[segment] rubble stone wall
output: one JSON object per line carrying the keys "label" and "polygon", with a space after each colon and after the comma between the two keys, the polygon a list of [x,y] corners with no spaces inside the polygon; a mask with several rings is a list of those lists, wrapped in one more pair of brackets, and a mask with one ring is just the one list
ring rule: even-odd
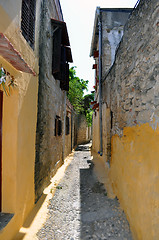
{"label": "rubble stone wall", "polygon": [[[62,164],[63,156],[63,144],[64,136],[65,113],[65,92],[60,89],[60,80],[55,80],[52,74],[52,44],[53,40],[52,38],[53,32],[51,24],[51,18],[59,19],[58,18],[54,1],[47,1],[43,0],[41,3],[41,24],[39,44],[39,82],[38,105],[38,115],[37,128],[36,151],[35,174],[35,187],[36,199],[38,199],[42,193],[44,188],[49,184],[51,178],[55,173],[58,167]],[[62,122],[62,136],[55,136],[55,119],[57,115]]]}
{"label": "rubble stone wall", "polygon": [[[108,74],[103,83],[103,113],[109,109],[110,113],[108,121],[111,125],[107,124],[103,133],[103,141],[108,141],[106,131],[110,132],[111,140],[111,146],[110,150],[111,156],[109,174],[114,192],[118,198],[128,218],[134,239],[158,239],[159,233],[159,219],[158,215],[159,207],[159,166],[158,162],[159,150],[159,130],[158,126],[159,120],[159,26],[159,4],[157,0],[141,0],[138,6],[133,12],[125,26],[124,35],[117,52],[115,62]],[[108,160],[106,155],[104,159]]]}
{"label": "rubble stone wall", "polygon": [[90,129],[92,127],[88,127],[88,126],[85,115],[80,114],[79,116],[78,114],[77,122],[78,120],[77,131],[77,144],[80,144],[89,142],[91,138]]}

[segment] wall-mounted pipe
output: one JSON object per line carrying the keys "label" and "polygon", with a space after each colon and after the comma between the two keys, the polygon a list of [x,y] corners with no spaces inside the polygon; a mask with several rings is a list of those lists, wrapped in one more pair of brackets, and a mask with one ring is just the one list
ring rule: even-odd
{"label": "wall-mounted pipe", "polygon": [[99,35],[99,123],[100,139],[100,148],[99,153],[101,157],[103,154],[103,144],[102,123],[102,25],[101,12],[100,8],[97,9],[98,13],[98,19]]}

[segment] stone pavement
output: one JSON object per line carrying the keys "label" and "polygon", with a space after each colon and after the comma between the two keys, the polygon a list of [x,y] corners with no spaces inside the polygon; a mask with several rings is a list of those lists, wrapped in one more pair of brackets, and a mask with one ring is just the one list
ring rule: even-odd
{"label": "stone pavement", "polygon": [[56,187],[56,191],[54,197],[50,201],[48,208],[49,209],[47,219],[44,225],[37,234],[37,239],[48,240],[79,240],[77,239],[85,240],[89,239],[94,240],[130,240],[132,239],[128,223],[123,211],[120,208],[117,199],[109,199],[103,184],[98,181],[93,170],[93,165],[89,148],[89,144],[85,145],[81,145],[76,149],[73,160],[67,169],[63,178],[59,185]]}

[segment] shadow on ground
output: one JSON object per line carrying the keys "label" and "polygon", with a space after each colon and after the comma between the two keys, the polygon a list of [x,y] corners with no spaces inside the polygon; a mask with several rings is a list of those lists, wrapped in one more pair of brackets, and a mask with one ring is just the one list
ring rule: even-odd
{"label": "shadow on ground", "polygon": [[[87,162],[87,168],[83,169],[80,169],[80,188],[81,210],[81,226],[80,239],[85,240],[89,239],[94,240],[96,239],[101,240],[108,240],[106,239],[113,240],[128,240],[132,239],[128,223],[125,216],[123,212],[120,208],[117,199],[110,199],[107,197],[107,193],[103,184],[98,181],[94,173],[93,168],[94,166],[92,160],[88,159],[85,156],[83,160]],[[86,149],[83,146],[82,148]]]}
{"label": "shadow on ground", "polygon": [[77,151],[90,151],[90,148],[88,144],[84,145],[78,145],[76,149],[74,150]]}

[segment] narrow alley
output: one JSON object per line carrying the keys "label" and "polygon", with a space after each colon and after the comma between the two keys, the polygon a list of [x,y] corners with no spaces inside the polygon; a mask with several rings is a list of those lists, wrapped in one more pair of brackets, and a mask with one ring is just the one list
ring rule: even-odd
{"label": "narrow alley", "polygon": [[80,145],[77,147],[72,161],[68,167],[63,178],[59,184],[57,185],[55,195],[50,201],[48,214],[46,222],[37,234],[38,239],[49,240],[75,240],[80,239],[84,240],[88,239],[95,240],[105,239],[114,240],[128,240],[132,239],[128,223],[124,214],[120,208],[117,199],[110,200],[107,196],[107,194],[103,184],[99,182],[93,170],[94,166],[91,156],[90,149],[90,143],[85,145]]}
{"label": "narrow alley", "polygon": [[0,180],[0,240],[106,240],[159,240],[159,107],[159,0],[114,0],[110,1],[82,0],[78,1],[66,0],[17,0],[13,1],[1,0],[0,5]]}

